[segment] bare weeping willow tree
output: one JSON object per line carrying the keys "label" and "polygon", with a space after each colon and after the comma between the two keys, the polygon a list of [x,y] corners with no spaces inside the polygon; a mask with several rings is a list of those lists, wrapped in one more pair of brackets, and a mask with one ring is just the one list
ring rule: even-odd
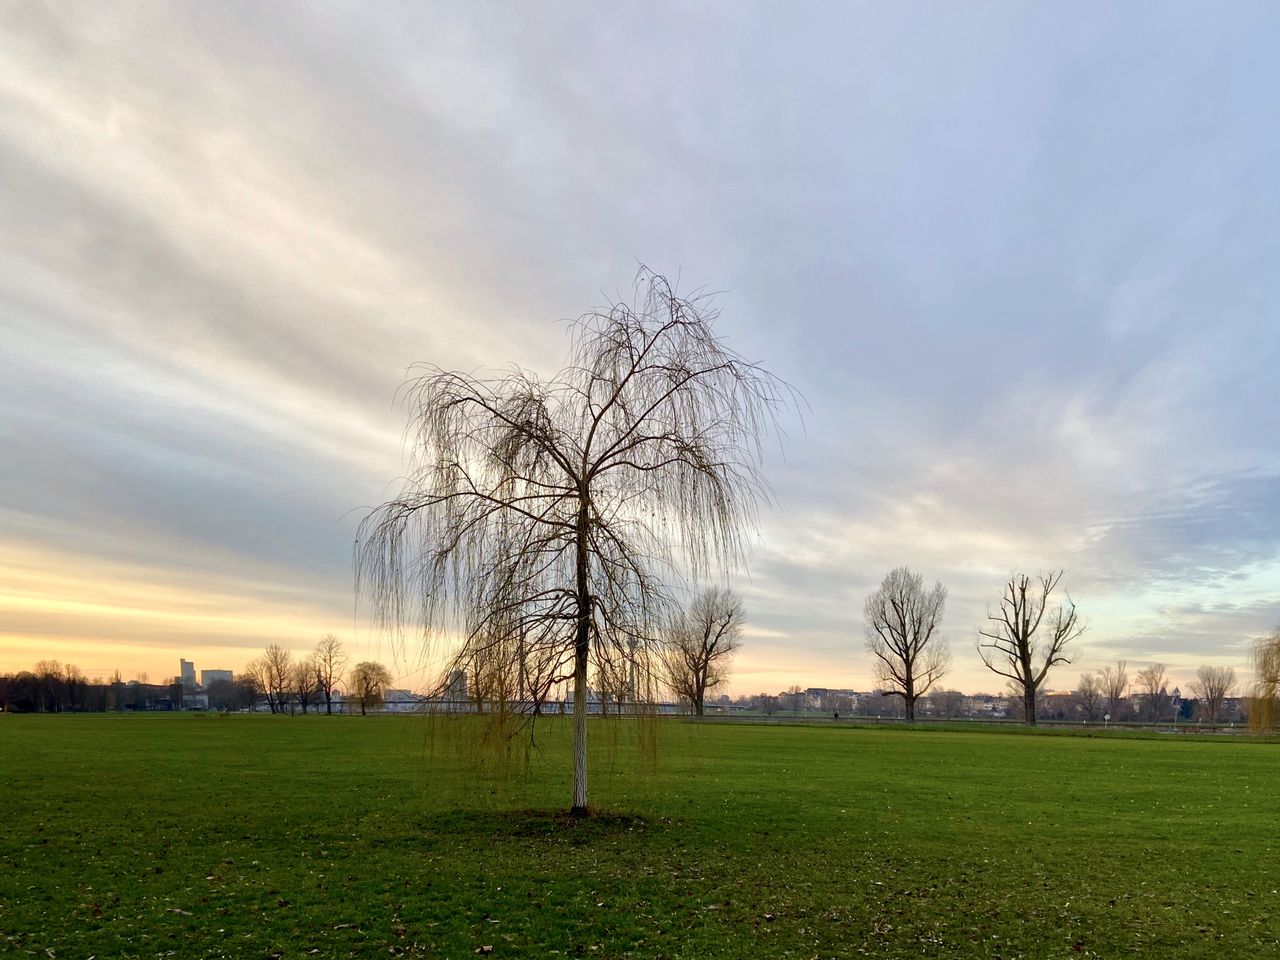
{"label": "bare weeping willow tree", "polygon": [[760,472],[763,439],[778,434],[777,415],[796,398],[786,384],[729,349],[712,331],[716,312],[705,297],[682,298],[662,276],[641,270],[634,300],[585,314],[571,326],[572,349],[567,366],[548,381],[520,369],[492,380],[426,366],[406,387],[411,458],[401,492],[362,520],[356,551],[357,591],[370,600],[386,625],[419,625],[429,642],[458,630],[462,638],[449,670],[466,670],[500,701],[519,700],[537,713],[561,684],[571,683],[573,694],[573,812],[586,812],[588,682],[593,673],[601,691],[627,683],[634,701],[639,677],[647,677],[668,599],[664,584],[671,574],[696,577],[737,566],[744,558],[745,539],[770,492]]}
{"label": "bare weeping willow tree", "polygon": [[1280,626],[1269,635],[1257,643],[1254,650],[1255,681],[1249,716],[1250,727],[1259,732],[1275,729],[1280,718]]}

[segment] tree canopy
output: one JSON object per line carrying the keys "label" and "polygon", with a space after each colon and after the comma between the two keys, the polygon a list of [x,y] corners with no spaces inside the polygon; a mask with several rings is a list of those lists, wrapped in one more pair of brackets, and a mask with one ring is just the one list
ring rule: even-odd
{"label": "tree canopy", "polygon": [[572,682],[574,702],[574,811],[585,811],[588,674],[624,671],[627,658],[646,655],[657,641],[668,600],[665,582],[717,573],[740,564],[758,506],[771,497],[761,471],[764,437],[777,432],[776,415],[795,398],[787,385],[731,350],[713,331],[717,312],[705,297],[684,298],[660,275],[641,270],[634,303],[616,302],[571,323],[568,365],[547,380],[519,367],[491,379],[425,365],[403,391],[409,411],[409,464],[399,495],[366,515],[357,536],[357,587],[389,626],[415,625],[429,640],[456,631],[463,637],[448,669],[509,664],[506,675],[524,676],[535,708],[562,682]]}

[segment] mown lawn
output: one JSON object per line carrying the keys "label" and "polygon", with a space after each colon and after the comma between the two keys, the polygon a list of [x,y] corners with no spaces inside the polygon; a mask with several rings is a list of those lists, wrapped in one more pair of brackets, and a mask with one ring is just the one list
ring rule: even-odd
{"label": "mown lawn", "polygon": [[457,744],[475,730],[474,722],[395,718],[202,716],[0,717],[0,953],[46,957],[284,957],[469,956],[489,945],[494,957],[1264,957],[1280,956],[1280,745],[1239,738],[1100,738],[882,729],[659,724],[658,760],[634,744],[638,724],[593,722],[593,799],[606,812],[583,822],[558,815],[568,798],[568,728],[542,724],[527,776],[499,779],[478,773]]}

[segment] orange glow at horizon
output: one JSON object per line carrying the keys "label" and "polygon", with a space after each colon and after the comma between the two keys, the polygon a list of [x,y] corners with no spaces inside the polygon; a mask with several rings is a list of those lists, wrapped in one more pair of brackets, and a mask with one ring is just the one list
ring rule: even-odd
{"label": "orange glow at horizon", "polygon": [[126,680],[145,676],[154,683],[177,676],[180,657],[195,662],[197,668],[238,670],[274,642],[304,656],[325,633],[339,635],[352,659],[379,659],[391,667],[398,684],[417,685],[430,670],[363,626],[356,637],[349,605],[338,600],[329,611],[319,606],[303,585],[200,574],[94,561],[95,578],[80,572],[90,565],[85,558],[19,542],[7,542],[0,545],[0,673],[30,669],[38,660],[53,659],[78,666],[89,678],[109,678],[117,669]]}

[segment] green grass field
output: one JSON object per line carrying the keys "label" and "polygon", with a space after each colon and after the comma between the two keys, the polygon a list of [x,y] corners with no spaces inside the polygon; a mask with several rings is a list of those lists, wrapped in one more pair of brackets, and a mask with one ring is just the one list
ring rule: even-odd
{"label": "green grass field", "polygon": [[569,798],[567,728],[543,725],[527,777],[500,780],[478,773],[455,745],[474,722],[390,718],[200,716],[0,717],[0,953],[56,958],[469,956],[491,944],[494,957],[1280,957],[1280,745],[1239,738],[1096,738],[888,729],[659,724],[659,760],[633,744],[636,724],[594,722],[592,800],[607,813],[579,822],[558,815]]}

